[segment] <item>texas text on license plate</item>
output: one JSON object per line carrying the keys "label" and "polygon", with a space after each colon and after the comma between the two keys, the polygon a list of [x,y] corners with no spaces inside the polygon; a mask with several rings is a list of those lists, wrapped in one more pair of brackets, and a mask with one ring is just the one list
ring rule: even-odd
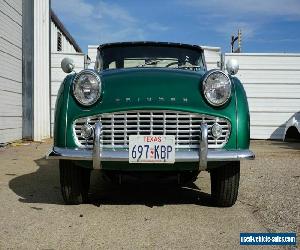
{"label": "texas text on license plate", "polygon": [[158,136],[130,135],[129,138],[129,162],[132,163],[175,163],[175,136],[171,135]]}

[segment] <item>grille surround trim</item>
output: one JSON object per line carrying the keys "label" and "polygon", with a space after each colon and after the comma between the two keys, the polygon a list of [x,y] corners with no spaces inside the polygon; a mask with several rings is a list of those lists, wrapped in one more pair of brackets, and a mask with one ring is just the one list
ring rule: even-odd
{"label": "grille surround trim", "polygon": [[[126,111],[122,111],[106,113],[78,118],[73,123],[73,134],[76,145],[80,148],[93,149],[93,136],[87,140],[86,140],[80,136],[80,129],[82,125],[86,123],[90,124],[94,127],[96,123],[99,119],[103,126],[103,134],[100,141],[102,147],[106,149],[128,149],[129,137],[130,134],[157,135],[171,134],[175,135],[175,144],[176,150],[181,149],[199,149],[200,131],[200,126],[202,121],[208,124],[208,148],[223,148],[227,143],[231,133],[231,124],[229,120],[225,118],[198,113],[172,110],[128,110]],[[223,130],[222,136],[218,139],[214,139],[211,134],[211,128],[214,123],[217,123],[222,126]]]}

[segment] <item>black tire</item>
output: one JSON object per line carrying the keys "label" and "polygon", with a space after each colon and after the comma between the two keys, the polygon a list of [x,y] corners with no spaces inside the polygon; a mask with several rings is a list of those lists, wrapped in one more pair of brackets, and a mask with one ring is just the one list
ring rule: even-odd
{"label": "black tire", "polygon": [[76,205],[88,202],[88,194],[90,183],[90,169],[86,169],[75,165],[72,161],[66,160],[60,160],[59,162],[60,174],[60,178],[61,190],[63,198],[66,204],[72,205]]}
{"label": "black tire", "polygon": [[240,162],[239,161],[235,162],[231,162],[221,167],[210,170],[211,184],[211,192],[212,198],[216,205],[222,207],[229,207],[235,204],[238,194],[240,174]]}

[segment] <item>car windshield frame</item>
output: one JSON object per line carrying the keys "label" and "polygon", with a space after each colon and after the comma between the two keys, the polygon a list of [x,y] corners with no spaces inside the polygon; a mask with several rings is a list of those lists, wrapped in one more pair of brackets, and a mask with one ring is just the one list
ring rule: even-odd
{"label": "car windshield frame", "polygon": [[[153,42],[126,42],[122,43],[116,43],[100,45],[98,48],[97,58],[95,68],[102,70],[122,69],[131,68],[146,68],[150,67],[161,68],[167,68],[172,66],[172,69],[206,70],[206,66],[203,49],[199,46],[195,45],[171,43]],[[136,60],[141,62],[129,66],[125,66],[126,60]],[[115,63],[114,67],[110,68],[110,63]],[[163,67],[161,64],[164,60],[165,65]],[[172,59],[174,63],[172,65]],[[169,63],[165,62],[165,61],[169,61]]]}

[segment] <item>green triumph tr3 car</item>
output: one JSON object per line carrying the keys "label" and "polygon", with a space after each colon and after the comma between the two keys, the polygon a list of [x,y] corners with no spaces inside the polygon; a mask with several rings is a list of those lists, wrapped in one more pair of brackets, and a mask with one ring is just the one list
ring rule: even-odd
{"label": "green triumph tr3 car", "polygon": [[[121,183],[123,176],[129,175],[142,178],[152,176],[156,180],[173,177],[179,185],[195,181],[200,171],[209,171],[211,179],[211,197],[217,206],[232,206],[236,201],[238,193],[240,173],[240,159],[254,159],[254,155],[249,149],[250,122],[247,98],[242,84],[234,75],[238,70],[237,61],[229,60],[226,65],[228,73],[219,69],[207,70],[203,49],[199,46],[177,43],[151,42],[124,42],[99,45],[94,69],[87,69],[67,75],[62,84],[58,93],[55,112],[54,144],[47,156],[48,159],[59,159],[61,190],[64,201],[68,204],[79,204],[87,201],[91,170],[98,169],[106,176]],[[67,73],[73,72],[74,65],[71,59],[65,58],[62,62],[62,69]]]}

